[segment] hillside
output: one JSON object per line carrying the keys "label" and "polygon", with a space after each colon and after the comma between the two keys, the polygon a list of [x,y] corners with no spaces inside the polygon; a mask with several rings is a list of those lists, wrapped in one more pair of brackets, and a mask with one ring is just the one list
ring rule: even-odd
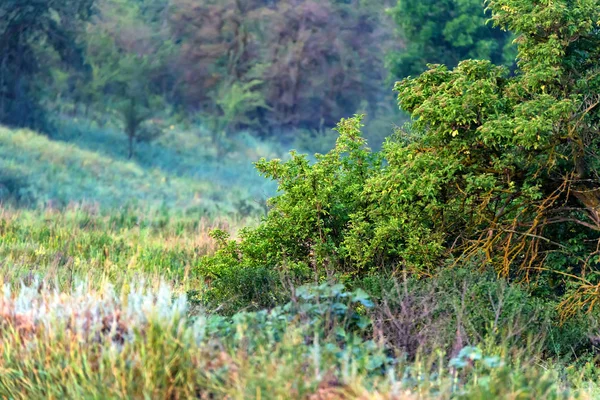
{"label": "hillside", "polygon": [[218,159],[209,140],[195,133],[172,129],[154,143],[139,143],[133,160],[127,160],[124,134],[116,130],[92,128],[73,122],[65,126],[52,138],[27,130],[14,130],[0,126],[0,200],[14,202],[21,206],[55,205],[62,206],[75,202],[91,203],[106,207],[135,205],[143,209],[165,206],[171,209],[201,212],[207,214],[253,213],[260,210],[265,199],[273,190],[272,186],[254,170],[252,163],[262,156],[276,156],[271,148],[248,135],[240,135],[237,145],[222,159]]}

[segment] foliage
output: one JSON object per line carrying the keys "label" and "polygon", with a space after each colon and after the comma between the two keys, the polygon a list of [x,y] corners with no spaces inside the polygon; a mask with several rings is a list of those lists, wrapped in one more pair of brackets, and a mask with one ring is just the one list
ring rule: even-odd
{"label": "foliage", "polygon": [[[534,4],[528,1],[489,1],[493,19],[497,25],[515,32],[519,46],[517,75],[508,76],[507,71],[486,61],[464,61],[452,72],[441,66],[433,67],[418,78],[405,80],[397,84],[400,106],[411,114],[415,120],[413,127],[419,137],[410,144],[389,142],[387,149],[390,168],[368,188],[369,194],[378,201],[375,209],[385,209],[386,214],[378,225],[388,232],[407,216],[408,207],[415,207],[411,213],[425,220],[419,225],[427,229],[416,240],[437,242],[441,253],[452,254],[460,261],[474,258],[494,266],[499,274],[531,280],[545,270],[540,286],[559,292],[565,279],[579,286],[578,292],[565,297],[576,302],[563,304],[563,313],[568,314],[595,303],[594,296],[586,297],[596,285],[594,269],[598,226],[596,215],[597,157],[591,149],[595,147],[594,131],[598,123],[596,92],[598,46],[597,15],[583,10],[596,10],[597,3],[568,3]],[[374,232],[375,242],[391,237]],[[433,265],[422,257],[418,265]],[[578,21],[575,30],[570,21]]]}
{"label": "foliage", "polygon": [[225,131],[230,134],[232,130],[237,130],[241,126],[251,126],[258,123],[250,119],[247,114],[249,111],[269,108],[260,94],[256,89],[263,82],[256,80],[244,84],[240,84],[236,82],[226,86],[223,91],[215,100],[221,111],[222,117],[226,122]]}
{"label": "foliage", "polygon": [[159,22],[146,22],[147,17],[140,4],[122,0],[104,0],[99,3],[99,15],[89,27],[86,40],[88,46],[86,60],[91,70],[91,81],[81,84],[85,100],[91,103],[101,103],[104,110],[115,110],[121,115],[124,131],[128,140],[128,158],[133,158],[135,142],[155,139],[159,134],[148,135],[148,130],[152,123],[143,124],[156,115],[161,104],[161,99],[155,86],[161,84],[160,80],[167,78],[152,79],[165,71],[168,58],[172,55],[173,49],[164,32],[152,32]]}
{"label": "foliage", "polygon": [[[60,106],[67,98],[93,114],[81,124],[69,120],[50,138],[28,131],[0,128],[0,348],[0,397],[197,398],[552,398],[597,397],[598,296],[599,168],[597,155],[600,0],[537,2],[530,0],[488,0],[489,16],[497,27],[511,31],[519,46],[515,72],[500,66],[502,49],[491,41],[499,31],[482,28],[472,1],[448,2],[436,10],[401,1],[393,13],[414,10],[419,21],[430,15],[444,29],[411,31],[417,48],[456,48],[460,57],[483,56],[493,61],[453,60],[396,84],[399,105],[413,120],[388,139],[380,152],[371,152],[361,135],[363,116],[340,120],[333,150],[311,157],[294,152],[287,159],[259,160],[255,167],[280,188],[260,224],[237,231],[240,218],[264,211],[257,201],[267,191],[242,164],[260,154],[276,157],[277,150],[240,129],[281,130],[300,127],[318,137],[328,124],[350,110],[370,111],[381,95],[383,49],[390,49],[388,28],[381,14],[386,1],[334,0],[223,1],[155,0],[97,0],[98,12],[83,35],[77,34],[92,8],[55,9],[59,3],[10,2],[0,6],[0,16],[26,17],[31,10],[40,11],[40,26],[19,35],[28,62],[50,60],[48,98],[33,90],[45,79],[31,68],[24,98]],[[196,136],[154,116],[159,103],[177,105],[208,120]],[[47,45],[64,27],[67,48],[82,40],[89,70],[68,70],[61,46]],[[424,60],[408,51],[401,67],[416,68]],[[0,71],[15,74],[12,47]],[[123,129],[129,135],[130,149],[121,146]],[[216,215],[229,215],[225,222],[204,219]],[[227,153],[221,147],[237,131]],[[12,20],[0,21],[0,47],[3,30]],[[137,142],[136,162],[128,161]],[[10,206],[38,208],[18,212]],[[120,112],[123,125],[112,120]]]}
{"label": "foliage", "polygon": [[262,161],[256,165],[261,172],[278,181],[280,194],[271,201],[271,211],[260,227],[243,233],[235,258],[242,266],[260,263],[274,269],[298,267],[313,271],[316,280],[334,276],[341,280],[376,272],[402,271],[415,276],[431,276],[448,266],[465,264],[480,268],[492,267],[500,276],[526,281],[539,296],[562,299],[561,310],[564,318],[575,315],[582,309],[592,312],[598,300],[597,248],[599,237],[598,194],[600,185],[595,133],[598,129],[599,15],[584,10],[600,10],[594,1],[576,4],[557,2],[546,5],[507,0],[489,2],[494,22],[515,32],[519,46],[518,69],[514,75],[488,61],[466,60],[452,70],[438,64],[416,78],[408,78],[396,84],[400,107],[412,115],[412,125],[389,139],[380,155],[368,152],[360,138],[360,117],[342,121],[339,126],[340,138],[334,149],[311,165],[307,158],[293,153],[290,162]]}
{"label": "foliage", "polygon": [[510,34],[487,23],[491,12],[482,10],[482,0],[465,0],[461,1],[447,0],[442,1],[434,0],[399,0],[389,11],[397,26],[404,45],[403,50],[390,52],[387,58],[388,67],[394,77],[401,78],[422,73],[428,64],[443,64],[451,68],[456,66],[461,60],[470,59],[490,60],[492,63],[510,66],[513,62],[515,50],[511,44],[512,38]]}
{"label": "foliage", "polygon": [[[342,117],[358,112],[381,118],[391,113],[381,103],[391,92],[386,89],[386,54],[395,60],[387,65],[394,70],[422,70],[425,62],[444,62],[452,65],[462,57],[490,57],[496,61],[507,36],[484,27],[480,4],[461,2],[458,12],[454,1],[433,7],[402,1],[390,12],[399,24],[407,48],[401,51],[394,36],[393,21],[384,11],[396,1],[328,0],[320,3],[310,0],[193,1],[189,0],[76,0],[40,3],[34,0],[26,2],[6,1],[0,12],[16,16],[5,30],[5,42],[3,69],[4,94],[5,118],[30,118],[30,126],[40,127],[43,112],[42,103],[53,112],[84,113],[87,118],[92,110],[123,112],[123,128],[132,149],[137,130],[132,122],[144,117],[155,118],[166,108],[181,115],[201,114],[219,127],[216,137],[236,128],[250,128],[264,134],[279,134],[288,130],[305,129],[316,131],[331,127]],[[12,32],[20,26],[30,27],[28,7],[39,11],[40,23],[33,29],[25,29],[21,45]],[[245,96],[253,98],[243,107],[231,107],[233,99]],[[408,28],[413,21],[426,28],[417,32]],[[16,71],[27,72],[28,79],[13,79]],[[19,104],[7,100],[19,94]],[[132,118],[132,101],[138,109]],[[439,10],[432,17],[428,10]]]}
{"label": "foliage", "polygon": [[223,231],[211,232],[211,236],[217,240],[218,246],[217,251],[206,258],[200,259],[193,272],[205,278],[204,292],[201,297],[197,299],[200,303],[225,315],[231,315],[237,311],[246,309],[255,310],[272,307],[282,303],[288,297],[286,291],[281,288],[279,277],[276,271],[263,264],[256,262],[252,264],[240,264],[238,256],[238,249],[235,241],[229,239],[229,235]]}
{"label": "foliage", "polygon": [[43,88],[38,85],[36,79],[49,80],[52,66],[81,67],[82,57],[77,35],[82,31],[83,24],[93,13],[93,0],[51,0],[47,1],[31,0],[4,0],[0,6],[0,123],[22,127],[26,126],[41,129],[48,127],[40,101]]}
{"label": "foliage", "polygon": [[[227,240],[227,236],[219,235],[222,249],[213,257],[207,258],[201,268],[208,271],[229,271],[227,276],[234,276],[238,271],[255,270],[265,270],[267,274],[275,274],[278,270],[291,274],[292,281],[306,279],[312,275],[317,282],[323,277],[344,274],[349,278],[360,272],[346,261],[348,257],[347,250],[343,245],[351,217],[365,206],[360,189],[380,162],[378,157],[370,153],[360,135],[360,117],[340,121],[337,129],[340,135],[335,148],[325,155],[316,155],[317,162],[312,165],[306,156],[292,152],[288,161],[262,159],[256,165],[260,172],[278,182],[280,195],[270,200],[270,211],[259,227],[240,231],[240,242]],[[237,293],[252,294],[231,283],[230,279],[221,280],[217,273],[215,283]]]}
{"label": "foliage", "polygon": [[180,68],[185,84],[184,94],[186,102],[201,106],[204,112],[226,116],[227,112],[220,103],[227,102],[232,90],[252,85],[244,92],[251,93],[255,100],[236,110],[236,115],[227,121],[233,128],[237,125],[252,127],[264,132],[301,127],[315,129],[335,124],[341,117],[356,112],[363,102],[368,102],[373,113],[384,91],[382,85],[385,74],[383,56],[386,46],[391,46],[391,31],[383,13],[386,1],[366,2],[356,0],[315,2],[311,0],[249,1],[230,0],[197,2],[188,0],[176,0],[170,18],[175,37],[181,42]]}
{"label": "foliage", "polygon": [[207,114],[203,116],[204,121],[212,135],[213,142],[218,148],[218,155],[223,156],[225,152],[225,146],[232,136],[234,132],[238,130],[242,127],[257,127],[258,121],[250,118],[249,113],[257,110],[269,108],[260,92],[256,88],[262,84],[258,79],[244,84],[237,82],[228,83],[224,82],[213,99],[216,106],[215,114]]}
{"label": "foliage", "polygon": [[[546,368],[537,367],[535,354],[522,354],[518,348],[495,348],[483,345],[465,347],[452,358],[444,357],[439,353],[408,362],[390,357],[390,352],[374,340],[356,334],[342,325],[329,325],[340,306],[358,300],[368,305],[364,296],[332,288],[307,289],[299,309],[293,304],[267,312],[239,313],[230,318],[191,311],[184,295],[175,294],[165,283],[153,289],[137,283],[117,292],[108,284],[97,290],[88,290],[84,283],[59,295],[45,286],[43,280],[12,290],[4,285],[1,299],[2,327],[0,341],[3,348],[0,365],[5,372],[0,378],[0,395],[13,398],[64,397],[141,398],[147,397],[200,398],[245,398],[249,397],[286,398],[391,398],[425,399],[446,398],[474,399],[487,398],[531,398],[570,399],[592,397],[592,379],[580,381],[577,388],[557,374],[560,365],[553,364]],[[350,302],[337,303],[336,298],[348,298]]]}

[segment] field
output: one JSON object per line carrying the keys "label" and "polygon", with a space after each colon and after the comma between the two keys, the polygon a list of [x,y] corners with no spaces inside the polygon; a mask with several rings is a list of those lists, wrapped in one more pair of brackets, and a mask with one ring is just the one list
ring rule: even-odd
{"label": "field", "polygon": [[600,0],[59,0],[1,0],[0,5],[0,399],[296,399],[315,400],[378,399],[551,400],[600,399],[600,57]]}

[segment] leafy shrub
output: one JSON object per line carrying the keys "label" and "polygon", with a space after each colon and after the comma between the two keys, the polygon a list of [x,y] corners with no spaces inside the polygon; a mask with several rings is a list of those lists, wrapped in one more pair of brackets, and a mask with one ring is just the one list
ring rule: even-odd
{"label": "leafy shrub", "polygon": [[[597,90],[600,85],[598,56],[599,32],[600,9],[596,0],[585,4],[539,4],[521,0],[488,1],[494,23],[519,35],[518,72],[513,75],[488,61],[466,60],[452,70],[437,64],[418,77],[406,79],[396,84],[400,107],[411,114],[413,121],[408,130],[400,131],[386,142],[381,153],[371,153],[360,136],[361,116],[341,121],[337,129],[340,135],[335,148],[311,164],[306,157],[293,153],[288,162],[260,160],[256,168],[279,184],[279,195],[270,200],[271,211],[259,227],[243,232],[240,243],[230,242],[232,251],[209,262],[275,270],[295,268],[311,272],[314,281],[331,278],[349,280],[375,273],[403,272],[414,277],[430,277],[451,266],[462,265],[477,269],[491,268],[502,277],[527,281],[533,293],[559,302],[563,319],[577,315],[580,310],[592,311],[598,303],[598,250],[600,178],[597,173],[600,160],[595,151],[599,122]],[[578,21],[576,29],[569,21]]]}
{"label": "leafy shrub", "polygon": [[[597,64],[596,50],[592,50],[582,36],[598,43],[597,18],[583,11],[594,9],[580,4],[559,5],[555,4],[540,5],[527,1],[489,1],[493,22],[502,28],[513,30],[519,37],[518,73],[510,77],[505,69],[484,61],[463,61],[452,71],[442,66],[433,66],[419,77],[407,79],[397,84],[400,106],[412,115],[417,139],[408,144],[389,142],[385,153],[391,167],[373,182],[369,194],[374,201],[371,214],[385,212],[367,240],[377,242],[388,241],[386,254],[394,255],[397,238],[392,234],[399,221],[408,217],[408,211],[422,219],[414,241],[434,241],[440,256],[455,257],[454,262],[474,261],[491,265],[503,276],[537,281],[536,286],[546,287],[546,294],[566,295],[561,307],[564,317],[597,302],[592,292],[597,283],[592,272],[598,263],[593,256],[598,236],[595,193],[599,182],[595,170],[598,160],[596,154],[587,150],[596,140],[588,132],[598,124],[595,89],[599,78],[590,74],[589,66]],[[418,270],[424,266],[437,267],[435,260],[421,257],[411,269]],[[569,18],[579,21],[577,32],[571,31]],[[564,82],[565,76],[578,76],[576,80]]]}
{"label": "leafy shrub", "polygon": [[[363,203],[360,195],[363,184],[380,160],[365,147],[365,143],[359,134],[361,117],[341,121],[337,129],[340,134],[335,149],[324,155],[316,155],[317,162],[312,166],[306,156],[292,153],[289,161],[274,160],[270,161],[262,160],[256,164],[259,171],[278,182],[282,194],[270,200],[271,209],[261,225],[255,228],[242,230],[239,235],[240,241],[231,241],[222,233],[216,233],[222,249],[213,256],[204,259],[199,268],[201,274],[208,273],[215,277],[211,292],[218,291],[217,287],[227,288],[241,298],[255,292],[236,283],[238,271],[243,274],[254,271],[274,282],[274,278],[280,270],[294,281],[304,282],[311,277],[318,282],[324,277],[332,277],[339,273],[344,274],[349,279],[360,271],[349,263],[344,264],[347,257],[343,243],[348,224],[353,213],[359,211]],[[234,281],[221,280],[224,276],[231,277]],[[270,291],[261,291],[264,297]]]}
{"label": "leafy shrub", "polygon": [[218,91],[213,97],[215,108],[209,113],[205,113],[202,118],[204,123],[209,129],[211,133],[213,144],[218,148],[217,155],[221,158],[226,152],[226,146],[233,147],[232,135],[234,131],[238,130],[242,127],[249,128],[255,128],[259,124],[258,120],[249,118],[249,114],[258,110],[265,109],[269,109],[262,94],[258,91],[257,87],[261,86],[262,82],[257,79],[247,83],[233,82],[223,82]]}

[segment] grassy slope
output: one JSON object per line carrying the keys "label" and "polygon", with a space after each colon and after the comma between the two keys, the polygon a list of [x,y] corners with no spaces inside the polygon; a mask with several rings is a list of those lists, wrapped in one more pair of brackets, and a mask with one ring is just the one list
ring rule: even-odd
{"label": "grassy slope", "polygon": [[164,206],[170,209],[185,210],[196,210],[209,215],[225,215],[237,211],[244,206],[248,209],[259,208],[259,204],[273,188],[253,170],[252,163],[262,156],[274,156],[269,147],[246,136],[242,137],[237,146],[224,160],[217,159],[210,143],[192,132],[170,131],[153,144],[139,144],[134,160],[127,160],[124,136],[120,132],[108,129],[92,129],[70,124],[65,126],[60,135],[51,139],[45,136],[26,130],[11,130],[0,126],[0,198],[16,197],[24,204],[35,206],[48,203],[63,205],[73,202],[95,203],[108,208],[120,207],[134,203],[143,208],[153,208]]}
{"label": "grassy slope", "polygon": [[18,286],[21,281],[27,282],[36,277],[48,280],[60,291],[69,291],[77,279],[86,279],[95,289],[107,281],[119,287],[127,280],[134,281],[140,277],[147,281],[162,280],[168,281],[179,290],[199,289],[202,285],[201,277],[196,274],[195,267],[200,257],[214,251],[214,243],[207,233],[215,227],[235,231],[234,221],[212,221],[189,218],[176,218],[159,215],[137,214],[131,211],[114,211],[99,215],[81,207],[73,207],[65,211],[36,211],[0,209],[0,282]]}

